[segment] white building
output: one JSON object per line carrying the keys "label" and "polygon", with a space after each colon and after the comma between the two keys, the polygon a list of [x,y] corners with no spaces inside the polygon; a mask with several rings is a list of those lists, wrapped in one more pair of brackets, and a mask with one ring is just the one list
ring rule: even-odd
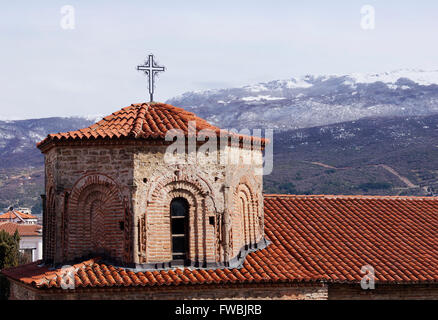
{"label": "white building", "polygon": [[42,226],[35,224],[22,224],[11,222],[2,222],[0,225],[0,229],[5,231],[12,235],[13,235],[17,229],[20,236],[20,245],[19,250],[25,255],[29,257],[32,262],[38,260],[42,259]]}

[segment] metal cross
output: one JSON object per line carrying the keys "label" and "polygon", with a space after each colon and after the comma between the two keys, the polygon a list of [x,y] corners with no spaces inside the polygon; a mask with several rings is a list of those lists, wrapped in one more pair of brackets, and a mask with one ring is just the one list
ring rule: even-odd
{"label": "metal cross", "polygon": [[153,102],[154,85],[154,81],[155,75],[159,72],[165,71],[165,67],[162,67],[158,66],[154,60],[154,57],[151,53],[148,57],[148,61],[145,62],[145,65],[141,66],[137,66],[137,70],[144,71],[147,76],[148,76],[149,84],[150,102]]}

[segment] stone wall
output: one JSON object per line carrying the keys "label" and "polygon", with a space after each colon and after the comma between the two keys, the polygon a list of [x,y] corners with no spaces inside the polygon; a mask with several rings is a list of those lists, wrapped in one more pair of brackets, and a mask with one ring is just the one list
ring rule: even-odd
{"label": "stone wall", "polygon": [[374,290],[365,290],[361,289],[360,284],[353,284],[349,285],[345,284],[330,284],[328,288],[328,298],[332,300],[348,300],[352,299],[357,300],[389,300],[387,299],[396,300],[422,300],[429,299],[438,300],[438,284],[425,285],[412,283],[414,284],[408,284],[386,285],[377,284]]}
{"label": "stone wall", "polygon": [[359,284],[295,284],[287,285],[283,284],[275,285],[234,285],[217,287],[211,286],[193,286],[146,288],[97,288],[79,289],[74,291],[58,289],[54,290],[38,290],[11,280],[10,293],[10,300],[69,299],[87,300],[100,299],[128,300],[193,299],[257,299],[272,300],[276,299],[291,300],[374,300],[382,299],[391,300],[399,300],[412,299],[423,300],[427,299],[438,300],[438,284],[427,285],[419,284],[376,285],[376,290],[362,290]]}
{"label": "stone wall", "polygon": [[154,289],[144,288],[127,288],[119,289],[97,288],[83,289],[74,291],[58,289],[56,290],[35,290],[17,283],[12,283],[10,300],[22,299],[31,300],[97,300],[101,299],[110,300],[180,300],[203,299],[234,299],[239,300],[252,299],[275,300],[327,300],[327,287],[323,285],[295,285],[291,286],[283,285],[275,285],[265,286],[259,285],[233,286],[229,288],[220,287],[210,288],[206,286],[192,287],[187,286],[176,288],[163,287]]}
{"label": "stone wall", "polygon": [[153,264],[171,261],[170,201],[176,197],[184,197],[190,205],[189,224],[189,259],[201,266],[208,263],[224,262],[236,256],[242,248],[252,248],[263,236],[263,210],[262,177],[257,170],[261,165],[262,151],[227,146],[218,151],[202,149],[199,145],[197,151],[184,154],[186,163],[174,163],[164,160],[167,146],[159,142],[147,142],[129,144],[61,145],[48,150],[45,155],[46,177],[46,211],[44,215],[44,259],[48,262],[61,263],[94,255],[103,255],[123,264]]}
{"label": "stone wall", "polygon": [[[260,224],[263,214],[262,187],[262,176],[255,177],[255,165],[253,160],[245,164],[242,160],[235,164],[219,161],[224,152],[213,151],[206,156],[197,156],[186,154],[186,163],[168,163],[162,161],[167,148],[164,146],[155,148],[147,147],[138,150],[134,159],[134,183],[136,190],[133,198],[135,229],[135,239],[139,239],[135,248],[139,264],[150,264],[171,260],[170,201],[176,197],[183,197],[189,202],[190,208],[189,228],[190,249],[189,256],[190,260],[202,263],[213,263],[224,260],[224,237],[223,218],[224,213],[227,209],[232,217],[233,223],[230,233],[235,243],[232,257],[236,255],[241,247],[250,242],[261,240]],[[248,184],[245,190],[249,190],[247,201],[247,215],[251,217],[249,223],[244,224],[244,213],[230,201],[225,205],[226,199],[233,199],[240,186]],[[254,154],[258,162],[262,153],[227,146],[226,153],[230,153],[234,149],[238,149],[238,153],[244,156]],[[245,225],[252,236],[245,244]]]}
{"label": "stone wall", "polygon": [[133,179],[133,155],[136,147],[130,146],[117,146],[107,145],[97,147],[83,146],[64,146],[51,149],[45,154],[47,206],[44,221],[44,259],[57,263],[94,253],[95,251],[104,252],[113,258],[125,262],[132,261],[132,256],[129,252],[129,242],[132,242],[132,232],[129,223],[131,191]]}
{"label": "stone wall", "polygon": [[[172,198],[183,197],[189,202],[189,233],[190,251],[187,257],[193,261],[205,261],[212,262],[216,260],[215,250],[216,228],[216,217],[220,214],[223,207],[223,194],[220,189],[223,182],[224,171],[223,167],[214,162],[199,163],[193,162],[176,164],[163,162],[166,146],[162,146],[154,149],[147,148],[138,150],[135,157],[135,179],[136,191],[134,197],[134,220],[136,224],[135,230],[139,233],[139,241],[135,247],[139,263],[153,263],[170,261],[172,251],[171,246],[170,205]],[[210,218],[215,220],[210,224]]]}
{"label": "stone wall", "polygon": [[231,256],[236,256],[245,245],[251,249],[260,241],[264,234],[264,222],[263,195],[262,191],[263,187],[263,177],[260,170],[262,163],[262,155],[261,151],[233,148],[228,152],[234,157],[240,156],[236,165],[232,160],[230,165],[226,167],[227,182],[231,190],[229,207],[230,209],[232,224],[232,252]]}

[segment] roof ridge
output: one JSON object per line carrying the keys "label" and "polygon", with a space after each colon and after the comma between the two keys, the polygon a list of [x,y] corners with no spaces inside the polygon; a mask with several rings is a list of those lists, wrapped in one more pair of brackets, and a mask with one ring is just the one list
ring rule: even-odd
{"label": "roof ridge", "polygon": [[373,195],[343,195],[321,194],[310,195],[288,194],[262,194],[266,198],[277,198],[281,197],[288,198],[322,198],[345,199],[391,199],[395,200],[398,199],[403,200],[401,199],[410,200],[438,200],[438,197],[416,196],[395,196],[391,195],[387,196]]}

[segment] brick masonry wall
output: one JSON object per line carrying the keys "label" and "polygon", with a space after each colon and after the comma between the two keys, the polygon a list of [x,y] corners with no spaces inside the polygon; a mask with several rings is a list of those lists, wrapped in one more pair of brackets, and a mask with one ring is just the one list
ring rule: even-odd
{"label": "brick masonry wall", "polygon": [[287,286],[283,285],[275,286],[237,286],[226,288],[222,287],[210,288],[203,286],[197,287],[167,288],[169,287],[151,289],[145,288],[102,289],[98,288],[85,289],[74,291],[52,290],[48,291],[31,289],[17,283],[11,284],[11,294],[10,299],[15,300],[19,300],[23,299],[30,300],[97,300],[101,299],[116,300],[181,300],[212,299],[216,300],[221,299],[232,299],[239,300],[252,299],[275,300],[327,300],[327,287],[323,285],[297,285]]}
{"label": "brick masonry wall", "polygon": [[[134,183],[136,187],[136,191],[133,197],[135,232],[134,238],[139,240],[134,250],[139,263],[170,262],[171,254],[170,203],[173,198],[181,196],[188,200],[190,207],[189,229],[190,248],[189,257],[192,261],[205,262],[212,262],[223,261],[224,257],[222,226],[224,211],[226,206],[233,218],[232,238],[237,240],[239,248],[232,252],[235,256],[245,243],[244,232],[242,234],[243,216],[241,210],[230,202],[225,206],[226,191],[230,194],[227,198],[231,199],[241,183],[248,183],[250,192],[259,192],[260,196],[252,194],[250,200],[252,223],[248,228],[255,239],[259,240],[261,236],[259,225],[255,226],[257,221],[256,215],[263,211],[262,190],[262,176],[254,177],[254,162],[246,163],[242,161],[236,164],[220,163],[221,152],[210,152],[208,156],[197,158],[190,153],[186,159],[192,159],[185,164],[167,164],[163,160],[166,146],[139,148],[134,159]],[[239,149],[239,153],[245,157],[251,155],[251,151]],[[254,151],[257,161],[261,154]],[[227,147],[226,152],[230,153],[234,148]],[[212,225],[210,218],[215,221]],[[225,189],[226,184],[229,188]]]}
{"label": "brick masonry wall", "polygon": [[210,288],[206,286],[192,287],[185,286],[172,288],[166,287],[152,289],[148,288],[117,288],[111,289],[93,288],[74,291],[52,290],[37,290],[11,280],[11,300],[39,300],[50,299],[57,300],[68,299],[91,300],[95,299],[134,300],[187,299],[257,299],[272,300],[276,299],[291,300],[375,300],[383,299],[390,300],[400,300],[411,299],[423,300],[427,299],[438,300],[438,284],[423,285],[419,284],[389,285],[376,286],[376,290],[362,290],[359,284],[329,284],[287,285],[255,286],[247,285]]}
{"label": "brick masonry wall", "polygon": [[375,290],[365,290],[361,289],[360,284],[354,284],[350,285],[344,284],[330,284],[328,288],[328,298],[331,300],[382,300],[382,299],[386,300],[390,299],[393,300],[420,300],[429,299],[438,300],[438,284],[423,285],[419,284],[382,285],[376,284]]}
{"label": "brick masonry wall", "polygon": [[9,300],[33,300],[44,299],[42,298],[46,296],[42,294],[41,294],[37,291],[14,281],[9,281],[10,283],[10,291]]}
{"label": "brick masonry wall", "polygon": [[[53,148],[45,155],[46,177],[46,189],[48,209],[44,222],[44,258],[58,262],[68,260],[92,253],[97,247],[92,243],[99,243],[98,247],[104,251],[108,251],[115,259],[127,261],[130,257],[124,257],[126,253],[124,241],[125,233],[129,234],[131,230],[121,230],[120,222],[124,221],[125,210],[123,201],[129,206],[132,191],[133,171],[133,155],[136,149],[132,146],[109,146],[65,146]],[[93,217],[99,210],[101,217]],[[124,227],[129,229],[129,224]]]}
{"label": "brick masonry wall", "polygon": [[[220,152],[210,152],[204,157],[191,157],[192,153],[185,156],[191,160],[185,164],[169,164],[164,161],[166,147],[158,142],[145,145],[115,145],[57,146],[45,154],[47,209],[44,219],[44,257],[47,261],[64,262],[92,254],[104,252],[118,261],[129,263],[156,263],[171,261],[170,203],[173,198],[182,196],[187,199],[190,205],[189,231],[190,247],[189,258],[200,263],[224,261],[226,251],[224,221],[225,211],[231,218],[229,237],[230,259],[234,257],[244,245],[255,244],[263,235],[263,215],[262,176],[256,174],[256,168],[261,162],[262,152],[227,146]],[[219,162],[223,155],[234,157],[237,161]]]}
{"label": "brick masonry wall", "polygon": [[[258,174],[262,164],[262,151],[231,148],[228,152],[232,157],[240,157],[238,163],[227,166],[226,173],[231,192],[229,199],[230,203],[228,204],[231,213],[232,227],[231,243],[232,257],[236,256],[244,245],[250,245],[250,247],[261,239],[264,234],[263,205],[263,195],[262,191],[263,185],[263,176]],[[251,164],[243,165],[241,163],[248,163],[251,158]]]}
{"label": "brick masonry wall", "polygon": [[[165,163],[163,159],[166,151],[166,146],[160,147],[139,149],[135,157],[135,179],[136,190],[133,200],[135,214],[134,219],[136,224],[134,229],[140,233],[135,238],[140,240],[135,247],[138,263],[145,263],[166,262],[171,260],[171,251],[170,203],[173,198],[182,197],[189,202],[189,234],[190,247],[189,258],[193,260],[215,262],[216,227],[208,222],[210,217],[216,218],[223,206],[223,195],[221,191],[221,183],[223,183],[223,168],[212,161],[200,163],[174,164]],[[142,220],[144,220],[144,228],[139,227]]]}

